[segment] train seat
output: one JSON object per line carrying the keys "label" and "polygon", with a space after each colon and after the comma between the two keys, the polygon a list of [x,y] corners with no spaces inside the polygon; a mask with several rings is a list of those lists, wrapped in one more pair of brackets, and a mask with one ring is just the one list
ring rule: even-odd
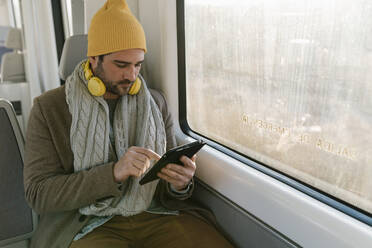
{"label": "train seat", "polygon": [[20,128],[18,124],[15,112],[10,102],[0,98],[0,203],[0,248],[24,248],[28,247],[29,241],[36,227],[37,221],[37,216],[27,204],[24,196],[23,173],[23,164],[24,142]]}
{"label": "train seat", "polygon": [[68,76],[72,73],[78,63],[85,58],[87,58],[86,53],[87,55],[87,35],[83,34],[81,35],[77,35],[71,36],[65,40],[65,41],[60,61],[59,70],[59,75],[62,80],[66,80]]}
{"label": "train seat", "polygon": [[21,30],[17,28],[10,28],[6,38],[5,44],[5,48],[14,50],[11,52],[3,53],[0,71],[1,77],[1,83],[8,82],[26,82],[25,74],[24,59],[22,52],[23,47],[22,42],[22,37]]}

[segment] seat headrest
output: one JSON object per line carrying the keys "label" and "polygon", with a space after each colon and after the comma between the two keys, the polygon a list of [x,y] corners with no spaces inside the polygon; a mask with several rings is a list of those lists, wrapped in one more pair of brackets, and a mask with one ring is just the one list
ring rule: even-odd
{"label": "seat headrest", "polygon": [[22,42],[22,34],[21,29],[15,28],[10,28],[8,32],[7,37],[5,43],[5,47],[8,48],[22,51],[23,47]]}
{"label": "seat headrest", "polygon": [[73,72],[77,64],[84,59],[88,57],[86,56],[87,52],[87,35],[75,35],[70,37],[65,41],[61,57],[59,68],[59,75],[62,80],[66,80],[69,75]]}
{"label": "seat headrest", "polygon": [[15,53],[5,53],[2,58],[2,62],[0,67],[1,79],[0,83],[7,82],[26,82],[26,78],[24,64],[24,58],[23,54]]}

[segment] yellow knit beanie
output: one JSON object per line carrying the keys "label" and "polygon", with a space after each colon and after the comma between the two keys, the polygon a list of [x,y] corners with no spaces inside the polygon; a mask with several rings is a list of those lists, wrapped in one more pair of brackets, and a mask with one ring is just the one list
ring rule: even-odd
{"label": "yellow knit beanie", "polygon": [[131,12],[125,0],[107,0],[103,7],[93,16],[88,33],[88,49],[87,56],[96,56],[113,52],[129,49],[137,48],[142,49],[146,52],[146,40],[143,28],[136,18]]}

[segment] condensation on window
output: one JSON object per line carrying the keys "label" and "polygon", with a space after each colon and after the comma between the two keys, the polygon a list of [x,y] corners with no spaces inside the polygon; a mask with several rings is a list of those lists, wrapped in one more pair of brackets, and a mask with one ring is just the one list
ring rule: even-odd
{"label": "condensation on window", "polygon": [[372,136],[372,1],[366,0],[235,0],[231,1],[211,0],[186,0],[185,4],[187,109],[188,123],[193,130],[234,149],[370,213],[372,213]]}

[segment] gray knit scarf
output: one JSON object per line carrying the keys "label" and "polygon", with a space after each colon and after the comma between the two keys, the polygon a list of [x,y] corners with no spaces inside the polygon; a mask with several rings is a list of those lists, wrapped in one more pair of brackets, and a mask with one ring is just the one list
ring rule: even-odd
{"label": "gray knit scarf", "polygon": [[[109,111],[108,105],[102,97],[95,97],[90,94],[87,88],[87,81],[84,76],[83,61],[76,66],[73,73],[66,81],[66,99],[72,118],[72,122],[70,132],[70,137],[71,145],[74,156],[74,168],[75,172],[92,168],[109,162],[109,149],[110,145],[109,134],[110,130]],[[129,147],[134,146],[144,147],[152,150],[161,155],[165,152],[166,142],[166,137],[164,125],[161,113],[150,93],[143,78],[141,78],[142,82],[141,88],[138,94],[134,96],[126,95],[121,97],[117,104],[114,116],[113,127],[115,138],[115,147],[118,159],[123,156]],[[124,189],[123,196],[119,198],[110,198],[79,209],[80,213],[87,215],[105,216],[114,215],[118,215],[129,216],[137,214],[145,210],[150,206],[158,181],[157,180],[142,186],[138,183],[141,178],[129,177],[124,183]],[[95,185],[95,187],[100,187],[100,185]]]}

